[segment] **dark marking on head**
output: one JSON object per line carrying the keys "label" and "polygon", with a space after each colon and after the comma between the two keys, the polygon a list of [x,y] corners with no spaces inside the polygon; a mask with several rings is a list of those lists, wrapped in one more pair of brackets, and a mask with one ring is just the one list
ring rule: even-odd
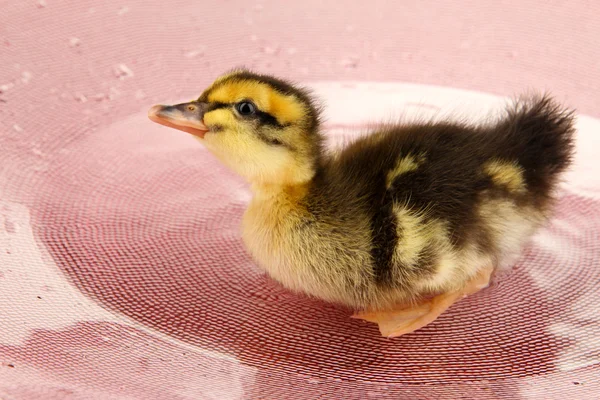
{"label": "dark marking on head", "polygon": [[[231,109],[232,111],[238,119],[256,121],[261,126],[269,127],[282,130],[292,125],[289,123],[280,123],[275,116],[260,109],[255,105],[256,110],[253,114],[241,116],[237,112],[233,111],[235,107],[239,102],[234,103],[212,102],[207,104],[207,112],[222,109]],[[257,130],[256,133],[259,138],[270,145],[284,147],[294,151],[295,147],[279,139],[264,133],[260,130]],[[224,126],[214,126],[212,128],[213,132],[217,132],[223,130]],[[197,102],[203,103],[202,96]]]}
{"label": "dark marking on head", "polygon": [[259,109],[257,109],[255,113],[255,116],[258,120],[260,124],[277,128],[282,129],[290,125],[288,124],[282,124],[272,115]]}
{"label": "dark marking on head", "polygon": [[[279,78],[252,72],[246,69],[237,69],[231,72],[233,73],[218,83],[213,87],[213,90],[233,81],[239,81],[248,80],[266,84],[274,90],[286,96],[293,96],[306,106],[306,119],[304,120],[306,132],[317,134],[320,124],[320,108],[312,97],[309,90],[299,87],[291,82]],[[198,99],[201,101],[206,99],[209,93],[205,93]]]}
{"label": "dark marking on head", "polygon": [[259,129],[256,133],[259,139],[268,144],[272,146],[283,147],[288,149],[292,151],[296,151],[296,148],[292,145],[283,141],[278,138],[270,136],[260,130]]}
{"label": "dark marking on head", "polygon": [[[291,125],[289,123],[283,124],[278,121],[276,117],[269,113],[261,110],[257,106],[254,115],[245,116],[241,116],[241,117],[236,114],[237,117],[243,119],[251,119],[258,120],[259,124],[273,127],[282,129],[287,127]],[[215,102],[211,103],[208,103],[207,112],[220,109],[224,109],[228,108],[233,110],[233,109],[237,103],[232,103]]]}
{"label": "dark marking on head", "polygon": [[227,108],[229,108],[233,105],[231,103],[213,102],[212,103],[208,103],[207,112],[210,111]]}

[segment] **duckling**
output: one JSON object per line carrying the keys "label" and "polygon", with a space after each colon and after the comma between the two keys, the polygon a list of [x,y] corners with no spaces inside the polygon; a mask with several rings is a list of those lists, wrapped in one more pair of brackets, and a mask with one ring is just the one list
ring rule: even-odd
{"label": "duckling", "polygon": [[250,255],[267,274],[290,290],[355,309],[354,317],[378,324],[382,336],[395,337],[412,332],[432,322],[457,301],[488,286],[494,271],[514,263],[529,239],[549,218],[561,174],[570,166],[573,150],[574,114],[546,95],[525,97],[508,106],[502,119],[486,125],[449,122],[384,125],[338,151],[326,150],[320,122],[321,109],[310,91],[282,79],[239,68],[218,78],[194,101],[170,106],[158,105],[151,108],[148,115],[152,121],[193,134],[214,156],[249,182],[253,195],[242,220],[242,239]]}

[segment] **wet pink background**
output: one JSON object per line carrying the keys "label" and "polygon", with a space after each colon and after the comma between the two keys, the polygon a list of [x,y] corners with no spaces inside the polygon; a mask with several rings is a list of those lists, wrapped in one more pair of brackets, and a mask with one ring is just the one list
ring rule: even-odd
{"label": "wet pink background", "polygon": [[[237,227],[249,195],[244,184],[187,138],[151,125],[143,115],[150,104],[195,97],[219,74],[239,64],[302,81],[387,81],[446,86],[508,96],[532,88],[550,90],[558,99],[591,116],[600,117],[600,4],[593,2],[403,2],[296,2],[285,5],[272,1],[0,1],[0,227],[0,397],[10,399],[70,399],[407,398],[594,398],[600,390],[600,325],[597,306],[600,294],[600,185],[563,189],[555,220],[526,253],[509,278],[492,289],[463,302],[433,325],[393,342],[379,337],[376,328],[348,318],[349,311],[287,293],[269,280],[252,263],[242,248]],[[353,87],[347,107],[362,108],[369,88],[343,83]],[[600,169],[591,152],[581,165]]]}

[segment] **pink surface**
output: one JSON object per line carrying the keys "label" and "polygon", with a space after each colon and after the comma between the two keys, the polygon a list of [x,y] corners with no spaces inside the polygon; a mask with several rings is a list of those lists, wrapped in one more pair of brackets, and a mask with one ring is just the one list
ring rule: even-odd
{"label": "pink surface", "polygon": [[[506,95],[532,88],[548,89],[583,113],[600,116],[600,33],[600,6],[587,2],[551,3],[453,2],[452,6],[423,1],[386,6],[383,2],[304,2],[282,7],[276,2],[174,2],[0,1],[0,248],[0,396],[10,399],[109,399],[368,398],[596,398],[600,390],[600,324],[597,305],[600,300],[600,169],[595,153],[600,122],[584,120],[576,170],[562,193],[555,219],[536,239],[509,277],[490,289],[460,303],[435,323],[416,333],[392,341],[380,338],[375,327],[348,318],[350,311],[292,295],[267,279],[251,262],[240,243],[238,224],[249,195],[246,186],[188,137],[152,125],[144,115],[150,104],[194,97],[222,71],[240,64],[299,80],[403,81],[464,88]],[[330,106],[330,125],[342,126],[345,137],[353,134],[352,126],[376,114],[360,112],[366,107],[407,109],[420,101],[414,86],[316,85]],[[489,97],[423,88],[423,99],[432,110],[455,101],[491,107]],[[596,177],[584,178],[592,168]]]}

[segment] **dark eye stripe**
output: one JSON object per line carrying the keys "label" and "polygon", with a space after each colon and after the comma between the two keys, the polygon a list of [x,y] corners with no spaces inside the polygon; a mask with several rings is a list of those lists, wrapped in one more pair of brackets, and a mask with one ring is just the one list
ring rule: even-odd
{"label": "dark eye stripe", "polygon": [[[260,124],[271,126],[279,128],[285,128],[291,124],[281,124],[272,114],[262,111],[257,108],[254,114],[255,118],[258,118]],[[234,107],[236,103],[227,103],[215,102],[210,104],[207,110],[207,112],[219,109],[230,108]]]}
{"label": "dark eye stripe", "polygon": [[[281,129],[290,126],[290,124],[282,124],[271,114],[260,110],[257,108],[253,115],[244,117],[242,118],[252,118],[257,119],[260,124]],[[280,146],[285,147],[293,151],[295,151],[294,147],[289,144],[278,141],[268,137],[258,131],[258,137],[263,141],[273,146]],[[207,113],[214,110],[229,108],[234,108],[237,103],[226,103],[216,102],[214,103],[210,103],[207,110]],[[224,127],[219,127],[221,131]]]}
{"label": "dark eye stripe", "polygon": [[223,103],[217,102],[215,103],[209,103],[208,111],[209,111],[226,108],[230,107],[233,105],[230,103]]}
{"label": "dark eye stripe", "polygon": [[259,121],[261,124],[275,127],[279,128],[283,128],[290,125],[285,125],[278,122],[278,121],[274,116],[270,114],[257,109],[255,112],[256,117],[258,117]]}
{"label": "dark eye stripe", "polygon": [[264,142],[272,146],[283,147],[288,149],[292,151],[296,151],[295,147],[291,144],[282,142],[277,139],[271,138],[267,136],[262,133],[258,132],[258,138]]}

